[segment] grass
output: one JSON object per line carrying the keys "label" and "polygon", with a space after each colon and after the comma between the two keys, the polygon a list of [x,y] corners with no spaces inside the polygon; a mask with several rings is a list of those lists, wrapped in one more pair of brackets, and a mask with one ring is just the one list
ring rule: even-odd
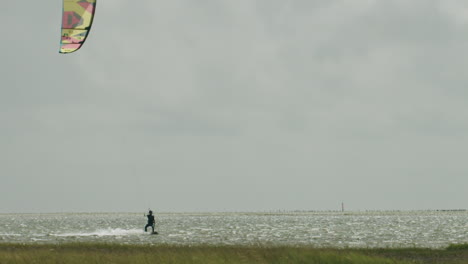
{"label": "grass", "polygon": [[424,249],[411,248],[407,249],[321,249],[305,247],[246,247],[224,246],[171,246],[167,245],[149,246],[81,243],[80,244],[45,245],[0,244],[0,264],[16,264],[31,263],[50,264],[69,263],[73,264],[96,263],[111,263],[115,264],[132,263],[136,264],[159,263],[201,263],[205,264],[240,263],[266,263],[271,264],[296,263],[347,264],[368,264],[372,263],[381,264],[427,263],[468,264],[468,244],[453,245],[444,250]]}

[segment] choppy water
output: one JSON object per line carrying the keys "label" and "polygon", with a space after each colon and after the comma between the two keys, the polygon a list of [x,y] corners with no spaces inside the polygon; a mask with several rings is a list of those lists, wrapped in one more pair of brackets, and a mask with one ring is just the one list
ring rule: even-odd
{"label": "choppy water", "polygon": [[127,244],[167,244],[190,245],[204,244],[221,245],[304,245],[320,247],[420,247],[441,248],[453,243],[468,243],[468,211],[441,212],[437,211],[417,211],[415,212],[352,212],[348,213],[334,212],[257,213],[164,213],[156,214],[157,228],[159,235],[150,235],[142,230],[147,221],[143,214],[129,213],[33,214],[0,214],[0,243],[14,242],[27,243],[101,242],[109,242]]}

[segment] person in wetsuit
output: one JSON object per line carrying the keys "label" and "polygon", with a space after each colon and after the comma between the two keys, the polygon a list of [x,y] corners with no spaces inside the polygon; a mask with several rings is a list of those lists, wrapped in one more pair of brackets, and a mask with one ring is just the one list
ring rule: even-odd
{"label": "person in wetsuit", "polygon": [[150,227],[152,228],[152,233],[155,233],[154,229],[155,227],[155,219],[152,211],[150,209],[148,215],[146,215],[148,219],[147,225],[146,225],[144,229],[145,231],[146,232],[147,232],[147,228]]}

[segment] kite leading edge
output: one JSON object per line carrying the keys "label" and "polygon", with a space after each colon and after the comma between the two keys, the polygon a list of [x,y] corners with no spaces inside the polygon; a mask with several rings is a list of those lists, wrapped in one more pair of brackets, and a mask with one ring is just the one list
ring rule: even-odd
{"label": "kite leading edge", "polygon": [[60,53],[71,53],[77,51],[84,43],[90,31],[94,16],[96,3],[96,0],[63,0],[63,6],[62,27],[61,32]]}

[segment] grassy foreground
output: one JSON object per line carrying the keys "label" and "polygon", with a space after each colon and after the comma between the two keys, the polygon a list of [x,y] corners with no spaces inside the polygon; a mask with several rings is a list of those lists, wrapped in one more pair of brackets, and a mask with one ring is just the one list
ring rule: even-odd
{"label": "grassy foreground", "polygon": [[115,264],[126,263],[142,264],[153,263],[201,263],[205,264],[234,263],[310,263],[333,264],[355,264],[380,263],[384,264],[415,263],[429,263],[464,264],[468,263],[468,244],[451,246],[443,250],[408,248],[410,249],[320,249],[304,247],[245,247],[223,246],[197,246],[193,247],[161,245],[155,246],[146,246],[107,244],[94,244],[84,243],[83,244],[39,245],[0,244],[0,264],[7,264],[39,263],[43,264],[72,263],[80,264],[87,263],[111,263]]}

